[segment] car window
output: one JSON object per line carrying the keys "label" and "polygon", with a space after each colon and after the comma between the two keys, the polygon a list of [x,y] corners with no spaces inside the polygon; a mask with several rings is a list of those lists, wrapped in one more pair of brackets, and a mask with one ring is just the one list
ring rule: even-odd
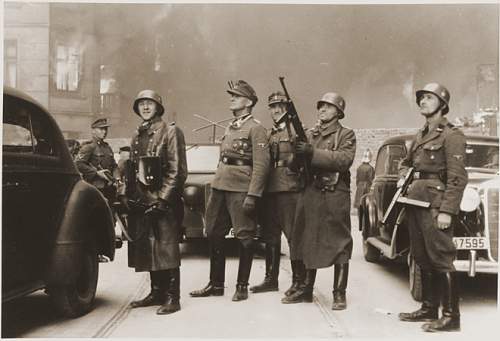
{"label": "car window", "polygon": [[220,145],[191,145],[186,148],[186,152],[188,171],[191,173],[211,173],[216,171],[219,160],[220,149]]}
{"label": "car window", "polygon": [[488,169],[494,171],[498,171],[499,167],[499,149],[498,145],[494,145],[478,144],[468,143],[466,147],[466,158],[465,163],[467,168],[479,168]]}
{"label": "car window", "polygon": [[405,151],[402,145],[386,145],[380,149],[378,154],[376,163],[375,172],[377,176],[382,175],[398,175],[398,168],[400,160],[405,156]]}
{"label": "car window", "polygon": [[35,113],[38,108],[24,102],[9,99],[4,102],[3,123],[3,152],[25,153],[52,156],[56,156],[56,148],[51,133],[53,129],[49,121],[45,120],[43,115],[36,115]]}

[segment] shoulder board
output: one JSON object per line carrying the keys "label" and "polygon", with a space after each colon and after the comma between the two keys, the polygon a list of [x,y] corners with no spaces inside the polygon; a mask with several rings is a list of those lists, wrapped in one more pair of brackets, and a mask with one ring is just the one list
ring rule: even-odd
{"label": "shoulder board", "polygon": [[93,141],[92,140],[88,140],[83,142],[82,141],[81,146],[87,145],[93,143]]}
{"label": "shoulder board", "polygon": [[262,123],[258,120],[254,118],[252,118],[254,122],[258,123],[256,124],[260,124]]}
{"label": "shoulder board", "polygon": [[174,121],[169,124],[171,126],[175,126],[175,121]]}

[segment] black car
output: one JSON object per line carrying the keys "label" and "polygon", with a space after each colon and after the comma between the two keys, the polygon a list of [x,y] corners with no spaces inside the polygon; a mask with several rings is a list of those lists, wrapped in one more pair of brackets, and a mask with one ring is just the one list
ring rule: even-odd
{"label": "black car", "polygon": [[77,317],[91,310],[95,296],[99,270],[98,255],[104,255],[113,260],[115,251],[114,222],[110,208],[101,193],[94,187],[83,181],[75,166],[61,131],[53,118],[39,103],[20,91],[5,86],[3,100],[3,134],[2,233],[2,303],[45,288],[58,311],[66,316]]}
{"label": "black car", "polygon": [[[467,272],[471,277],[478,273],[496,274],[498,270],[498,222],[500,180],[498,166],[498,157],[499,141],[498,137],[480,136],[466,136],[467,141],[465,162],[468,175],[468,183],[464,193],[457,219],[454,219],[454,240],[457,250],[457,257],[453,264],[458,272]],[[401,207],[397,207],[384,224],[382,219],[396,191],[396,184],[399,178],[398,169],[399,162],[406,154],[410,146],[413,135],[403,135],[388,138],[378,150],[375,169],[375,176],[369,193],[362,197],[358,210],[359,218],[359,227],[362,232],[364,257],[368,262],[377,262],[382,255],[390,259],[396,260],[400,259],[407,260],[410,268],[410,287],[413,297],[418,300],[421,294],[420,272],[409,253],[409,233],[399,214]]]}

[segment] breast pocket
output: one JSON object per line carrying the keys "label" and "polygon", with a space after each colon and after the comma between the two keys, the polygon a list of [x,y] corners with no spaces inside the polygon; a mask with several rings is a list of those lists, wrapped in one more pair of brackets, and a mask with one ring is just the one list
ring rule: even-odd
{"label": "breast pocket", "polygon": [[434,144],[430,144],[426,145],[423,147],[425,159],[426,162],[433,163],[444,163],[445,161],[444,148],[442,143],[436,143]]}

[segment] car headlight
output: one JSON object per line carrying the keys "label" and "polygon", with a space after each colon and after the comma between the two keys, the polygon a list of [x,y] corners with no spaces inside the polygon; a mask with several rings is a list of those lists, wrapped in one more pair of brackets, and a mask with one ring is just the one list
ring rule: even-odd
{"label": "car headlight", "polygon": [[466,187],[464,191],[462,200],[460,204],[460,209],[465,212],[472,212],[476,210],[479,206],[481,202],[481,199],[479,194],[476,189],[470,187]]}

